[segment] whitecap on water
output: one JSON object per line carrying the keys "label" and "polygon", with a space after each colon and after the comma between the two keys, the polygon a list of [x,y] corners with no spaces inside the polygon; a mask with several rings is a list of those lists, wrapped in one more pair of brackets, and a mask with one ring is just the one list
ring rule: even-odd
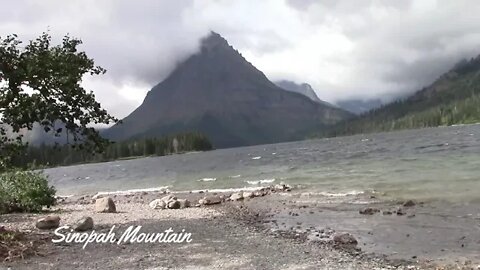
{"label": "whitecap on water", "polygon": [[250,159],[254,160],[258,160],[262,158],[261,156],[255,156],[257,157],[253,157]]}
{"label": "whitecap on water", "polygon": [[169,192],[169,186],[165,186],[161,187],[150,188],[138,189],[133,189],[118,191],[99,192],[91,198],[94,199],[95,199],[100,196],[109,195],[122,195],[138,193],[143,192],[157,192],[157,191],[161,192],[166,191],[164,192]]}
{"label": "whitecap on water", "polygon": [[264,179],[262,180],[246,181],[248,184],[253,185],[263,184],[267,183],[271,183],[275,181],[275,179]]}
{"label": "whitecap on water", "polygon": [[255,191],[260,190],[265,187],[257,186],[259,187],[249,187],[235,188],[215,189],[211,189],[205,190],[207,189],[195,190],[190,190],[176,191],[172,191],[170,192],[174,194],[191,193],[201,193],[206,192],[213,193],[217,192],[218,193],[235,192],[246,191]]}
{"label": "whitecap on water", "polygon": [[234,176],[229,176],[229,178],[238,178],[242,176],[240,175],[232,175]]}
{"label": "whitecap on water", "polygon": [[328,197],[344,197],[349,196],[360,195],[365,193],[366,192],[362,191],[352,190],[354,191],[342,192],[335,193],[331,192],[313,192],[303,193],[302,196],[313,196],[318,195]]}
{"label": "whitecap on water", "polygon": [[204,182],[208,182],[215,181],[218,179],[216,178],[203,178],[196,181]]}

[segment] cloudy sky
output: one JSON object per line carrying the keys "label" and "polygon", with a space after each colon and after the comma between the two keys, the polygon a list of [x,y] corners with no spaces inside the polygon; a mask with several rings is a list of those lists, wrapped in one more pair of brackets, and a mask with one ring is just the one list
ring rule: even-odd
{"label": "cloudy sky", "polygon": [[272,80],[286,79],[310,83],[316,90],[319,97],[330,102],[352,98],[381,98],[385,100],[412,92],[430,83],[462,58],[480,55],[480,2],[476,0],[377,0],[244,0],[240,1],[200,0],[105,0],[99,1],[91,0],[71,1],[51,0],[35,1],[17,0],[2,3],[0,10],[0,36],[15,33],[25,40],[32,39],[48,29],[57,40],[67,33],[84,40],[83,49],[100,65],[108,70],[105,76],[85,79],[84,85],[94,91],[99,101],[112,113],[118,117],[124,117],[140,104],[148,90],[167,76],[177,63],[196,51],[198,46],[198,40],[212,29],[222,35],[251,62]]}

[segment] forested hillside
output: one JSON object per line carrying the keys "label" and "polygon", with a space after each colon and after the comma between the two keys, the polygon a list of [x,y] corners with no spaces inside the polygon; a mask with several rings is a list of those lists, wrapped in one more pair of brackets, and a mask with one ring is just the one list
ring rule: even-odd
{"label": "forested hillside", "polygon": [[469,61],[463,61],[458,64],[451,70],[442,76],[430,86],[423,89],[406,99],[397,101],[366,113],[355,119],[336,125],[321,135],[324,136],[333,136],[396,130],[403,129],[429,127],[445,125],[462,124],[467,124],[480,122],[480,56]]}
{"label": "forested hillside", "polygon": [[16,157],[13,162],[16,166],[21,167],[28,166],[34,168],[42,167],[59,166],[91,162],[99,162],[127,158],[145,156],[160,156],[191,151],[206,151],[212,149],[212,145],[208,139],[203,135],[198,133],[185,133],[176,135],[154,138],[147,138],[114,143],[107,147],[105,153],[92,155],[91,153],[73,148],[69,145],[56,146],[48,145],[33,146],[29,147],[24,155]]}

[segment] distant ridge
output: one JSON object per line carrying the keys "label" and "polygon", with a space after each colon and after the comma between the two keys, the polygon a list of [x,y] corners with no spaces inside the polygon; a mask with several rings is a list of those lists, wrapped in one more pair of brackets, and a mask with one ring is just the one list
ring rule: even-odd
{"label": "distant ridge", "polygon": [[282,80],[280,81],[276,81],[275,84],[281,88],[288,91],[298,93],[303,95],[309,98],[313,101],[327,106],[334,107],[338,107],[334,105],[320,99],[315,92],[315,91],[310,84],[306,83],[304,83],[298,84],[292,81],[286,80]]}
{"label": "distant ridge", "polygon": [[384,104],[383,103],[381,99],[369,99],[365,100],[359,99],[349,99],[345,100],[342,100],[335,103],[337,106],[343,109],[356,114],[358,115],[380,107]]}

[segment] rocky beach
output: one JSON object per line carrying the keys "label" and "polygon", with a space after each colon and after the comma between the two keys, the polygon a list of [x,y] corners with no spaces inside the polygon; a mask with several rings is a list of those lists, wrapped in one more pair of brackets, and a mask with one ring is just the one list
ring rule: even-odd
{"label": "rocky beach", "polygon": [[[59,199],[59,204],[53,208],[39,214],[12,214],[0,216],[0,225],[7,230],[20,230],[30,237],[43,240],[34,255],[5,261],[0,265],[0,269],[240,269],[480,269],[478,227],[472,227],[474,231],[458,228],[464,234],[457,242],[448,240],[456,237],[456,231],[448,230],[452,237],[446,237],[444,231],[430,224],[431,238],[439,237],[445,242],[441,247],[424,236],[421,228],[409,225],[412,220],[422,223],[433,222],[424,216],[429,212],[434,216],[429,205],[414,201],[398,202],[379,202],[372,194],[350,195],[348,201],[328,196],[323,203],[311,203],[312,194],[295,190],[286,185],[275,185],[269,187],[231,193],[216,193],[205,191],[170,193],[166,191],[157,191],[102,195],[92,194]],[[184,231],[191,234],[191,243],[91,243],[83,249],[83,243],[52,243],[52,239],[58,238],[53,229],[61,226],[69,226],[79,232],[108,233],[114,224],[119,236],[130,226],[140,226],[143,233],[160,233],[170,228],[174,231]],[[378,220],[383,220],[400,233],[385,233],[385,225]],[[369,202],[355,205],[354,201]],[[473,221],[478,223],[478,217]]]}

